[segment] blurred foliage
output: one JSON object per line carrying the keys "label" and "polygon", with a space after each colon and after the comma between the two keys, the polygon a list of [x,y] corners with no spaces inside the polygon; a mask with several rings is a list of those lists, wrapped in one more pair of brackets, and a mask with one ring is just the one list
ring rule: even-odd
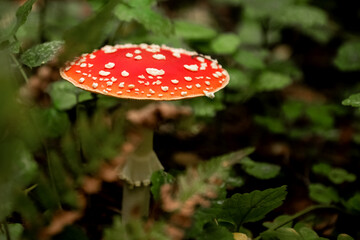
{"label": "blurred foliage", "polygon": [[[290,0],[216,0],[198,1],[146,0],[90,0],[86,1],[34,0],[21,1],[5,0],[0,3],[0,119],[0,239],[118,239],[124,237],[131,239],[235,239],[246,236],[252,239],[276,240],[311,239],[333,239],[344,240],[359,239],[360,233],[356,225],[360,214],[359,168],[360,92],[359,84],[360,56],[359,35],[357,5],[352,3],[342,5],[336,1]],[[193,116],[185,121],[160,124],[155,148],[166,161],[166,171],[156,172],[152,177],[152,213],[147,221],[136,221],[125,224],[121,221],[120,201],[117,197],[121,187],[111,176],[126,146],[125,134],[129,126],[126,121],[127,102],[85,92],[62,80],[58,72],[65,61],[108,44],[119,44],[128,42],[165,44],[184,48],[217,58],[230,75],[230,84],[216,95],[215,99],[201,98],[176,101],[175,104],[190,106],[193,110]],[[189,165],[179,166],[172,156],[181,151],[189,151],[198,158]],[[333,222],[325,219],[330,215],[334,216]]]}

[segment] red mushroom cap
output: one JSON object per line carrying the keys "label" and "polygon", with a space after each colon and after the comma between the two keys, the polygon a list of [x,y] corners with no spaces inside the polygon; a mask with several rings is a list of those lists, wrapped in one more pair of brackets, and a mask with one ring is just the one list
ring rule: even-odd
{"label": "red mushroom cap", "polygon": [[60,70],[61,76],[76,86],[85,90],[115,97],[124,98],[158,100],[173,100],[201,96],[214,97],[214,93],[227,85],[229,81],[229,76],[227,72],[217,61],[212,59],[208,56],[202,56],[195,52],[165,46],[141,44],[140,45],[128,44],[122,45],[106,46],[89,54],[84,54],[70,63]]}

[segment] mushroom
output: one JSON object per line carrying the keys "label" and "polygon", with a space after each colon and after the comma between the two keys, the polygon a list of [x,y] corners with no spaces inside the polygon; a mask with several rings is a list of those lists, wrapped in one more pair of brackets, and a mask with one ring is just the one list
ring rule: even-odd
{"label": "mushroom", "polygon": [[[211,98],[215,97],[214,93],[227,85],[229,81],[229,76],[226,70],[215,60],[208,56],[204,56],[192,51],[165,46],[142,44],[124,44],[112,46],[107,45],[89,54],[84,54],[60,69],[61,76],[79,88],[89,91],[119,98],[143,100],[174,100],[204,96]],[[135,208],[140,209],[142,215],[146,215],[148,210],[150,177],[153,172],[163,168],[152,148],[153,138],[153,129],[143,127],[138,129],[142,137],[142,141],[128,158],[119,174],[120,178],[127,182],[123,195],[123,219],[127,220]]]}

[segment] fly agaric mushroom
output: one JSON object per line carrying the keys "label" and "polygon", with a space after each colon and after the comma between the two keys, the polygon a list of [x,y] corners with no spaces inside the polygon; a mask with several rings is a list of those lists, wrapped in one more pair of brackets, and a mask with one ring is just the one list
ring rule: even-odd
{"label": "fly agaric mushroom", "polygon": [[[89,91],[119,98],[143,100],[174,100],[204,96],[214,99],[214,93],[227,85],[229,81],[229,76],[226,70],[216,61],[207,56],[203,56],[191,51],[165,46],[142,44],[122,44],[124,45],[106,46],[89,54],[84,54],[60,70],[61,76],[79,88]],[[150,177],[153,172],[163,168],[152,148],[153,130],[143,128],[142,132],[143,140],[126,162],[119,176],[128,182],[129,186],[136,186],[133,191],[135,196],[132,200],[127,199],[132,193],[131,188],[125,188],[123,203],[123,218],[125,209],[129,208],[126,202],[136,201],[134,198],[148,198],[149,193],[138,193],[148,191],[148,186],[150,182]],[[134,208],[137,205],[131,204]],[[148,208],[146,205],[144,211]]]}

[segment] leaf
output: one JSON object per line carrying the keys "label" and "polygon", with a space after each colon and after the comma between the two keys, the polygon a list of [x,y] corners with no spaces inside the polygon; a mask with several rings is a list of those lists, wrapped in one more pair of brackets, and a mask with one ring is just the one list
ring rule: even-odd
{"label": "leaf", "polygon": [[344,169],[340,168],[333,168],[328,174],[329,179],[334,183],[337,184],[341,184],[345,182],[354,182],[356,179],[356,175],[348,172]]}
{"label": "leaf", "polygon": [[330,187],[327,187],[322,184],[318,183],[314,183],[316,184],[310,184],[309,187],[309,195],[311,199],[320,203],[327,204],[329,204],[333,202],[337,202],[339,201],[339,197],[337,192],[334,188]]}
{"label": "leaf", "polygon": [[342,233],[343,234],[339,234],[337,238],[337,240],[353,240],[355,239],[350,236],[346,234]]}
{"label": "leaf", "polygon": [[152,4],[153,6],[154,1],[133,0],[126,3],[128,4],[121,4],[116,7],[114,12],[117,17],[121,20],[125,21],[129,21],[133,20],[137,21],[141,24],[147,29],[157,34],[170,35],[173,31],[173,26],[169,19],[165,18],[160,14],[152,9]]}
{"label": "leaf", "polygon": [[119,0],[109,0],[107,4],[98,12],[93,16],[70,29],[64,34],[65,45],[65,49],[61,57],[61,61],[65,61],[86,52],[91,52],[103,44],[105,40],[109,35],[112,29],[113,23],[113,16],[112,12]]}
{"label": "leaf", "polygon": [[[21,238],[22,231],[23,233],[24,228],[21,224],[17,223],[13,223],[11,224],[7,224],[8,229],[9,233],[9,236],[11,236],[11,239],[15,240],[19,240],[23,238]],[[0,226],[0,240],[6,240],[10,239],[6,237],[1,230],[2,230],[1,225]]]}
{"label": "leaf", "polygon": [[269,91],[281,89],[285,87],[291,83],[291,79],[289,76],[279,73],[267,71],[261,74],[257,80],[255,84],[256,89],[259,91]]}
{"label": "leaf", "polygon": [[13,28],[1,37],[0,38],[0,43],[2,44],[16,33],[21,26],[25,23],[32,9],[33,4],[37,1],[35,0],[27,0],[23,5],[19,7],[16,13],[16,22]]}
{"label": "leaf", "polygon": [[179,37],[183,38],[186,40],[198,41],[201,40],[208,40],[216,36],[216,31],[213,29],[209,27],[192,22],[180,20],[176,20],[175,23],[175,34]]}
{"label": "leaf", "polygon": [[30,67],[36,67],[41,65],[44,64],[52,59],[59,51],[63,46],[64,42],[62,41],[50,41],[52,42],[48,42],[37,45],[29,49],[22,54],[20,59],[22,63]]}
{"label": "leaf", "polygon": [[57,81],[51,85],[50,94],[52,100],[55,107],[59,110],[66,110],[70,109],[76,105],[78,103],[92,99],[92,95],[88,92],[80,89],[76,87],[72,84],[67,81]]}
{"label": "leaf", "polygon": [[159,201],[160,199],[160,192],[161,186],[167,183],[172,183],[176,180],[175,179],[171,174],[167,173],[164,171],[160,170],[153,173],[151,177],[151,183],[152,185],[150,189],[153,196],[156,201]]}
{"label": "leaf", "polygon": [[346,208],[350,211],[354,213],[359,214],[360,212],[360,193],[358,192],[357,192],[350,198],[345,202],[343,203]]}
{"label": "leaf", "polygon": [[48,108],[50,109],[43,109],[45,110],[40,109],[37,111],[37,115],[38,119],[37,120],[40,127],[41,125],[41,131],[44,136],[44,137],[48,137],[53,138],[61,136],[67,130],[70,125],[70,122],[66,113],[62,112],[59,111],[53,108]]}
{"label": "leaf", "polygon": [[246,173],[259,179],[270,179],[275,177],[279,174],[281,167],[277,165],[269,163],[263,162],[256,162],[252,160],[249,158],[244,158],[240,163],[243,167]]}
{"label": "leaf", "polygon": [[282,204],[287,194],[285,185],[280,187],[267,189],[263,191],[256,190],[250,193],[240,194],[235,194],[230,198],[225,200],[222,207],[223,210],[221,215],[221,219],[234,222],[238,228],[243,224],[249,222],[254,222],[264,218],[266,214],[278,207]]}
{"label": "leaf", "polygon": [[300,26],[304,28],[308,28],[316,26],[322,26],[326,25],[327,21],[327,16],[325,11],[319,8],[308,5],[292,5],[285,8],[280,15],[274,15],[275,20],[287,26]]}
{"label": "leaf", "polygon": [[282,121],[279,119],[271,117],[263,116],[255,116],[255,122],[260,125],[265,127],[271,132],[279,134],[279,133],[283,133],[287,130],[286,129]]}
{"label": "leaf", "polygon": [[282,106],[282,110],[286,118],[291,121],[295,121],[297,119],[303,114],[304,104],[300,102],[296,101],[286,101]]}
{"label": "leaf", "polygon": [[304,240],[296,230],[292,228],[288,227],[284,227],[280,228],[275,231],[266,231],[262,233],[261,234],[261,239],[268,240]]}
{"label": "leaf", "polygon": [[231,54],[235,52],[239,46],[240,44],[240,39],[236,34],[230,33],[226,33],[220,35],[214,39],[212,40],[211,45],[212,50],[217,54]]}
{"label": "leaf", "polygon": [[260,52],[256,52],[244,50],[241,50],[237,52],[237,53],[234,57],[234,59],[236,62],[249,69],[261,69],[265,68],[265,65],[263,61],[267,53],[264,51]]}
{"label": "leaf", "polygon": [[342,101],[342,104],[346,106],[359,107],[360,107],[360,93],[356,93],[358,94],[354,94],[350,96],[346,99]]}
{"label": "leaf", "polygon": [[[337,54],[334,60],[334,63],[340,70],[345,71],[355,71],[360,70],[360,42],[356,41],[358,42],[346,42],[338,49]],[[345,104],[343,105],[347,105],[349,104]]]}
{"label": "leaf", "polygon": [[220,240],[218,239],[225,240],[234,240],[233,234],[228,230],[224,227],[220,226],[212,226],[209,228],[207,228],[205,232],[196,239],[199,240]]}
{"label": "leaf", "polygon": [[298,232],[299,232],[302,238],[302,239],[307,240],[318,240],[319,238],[318,234],[313,230],[307,227],[304,227],[300,228]]}
{"label": "leaf", "polygon": [[332,168],[329,164],[325,163],[317,163],[319,164],[314,164],[312,167],[312,171],[317,174],[323,175],[324,176],[328,176],[329,171],[330,172]]}

